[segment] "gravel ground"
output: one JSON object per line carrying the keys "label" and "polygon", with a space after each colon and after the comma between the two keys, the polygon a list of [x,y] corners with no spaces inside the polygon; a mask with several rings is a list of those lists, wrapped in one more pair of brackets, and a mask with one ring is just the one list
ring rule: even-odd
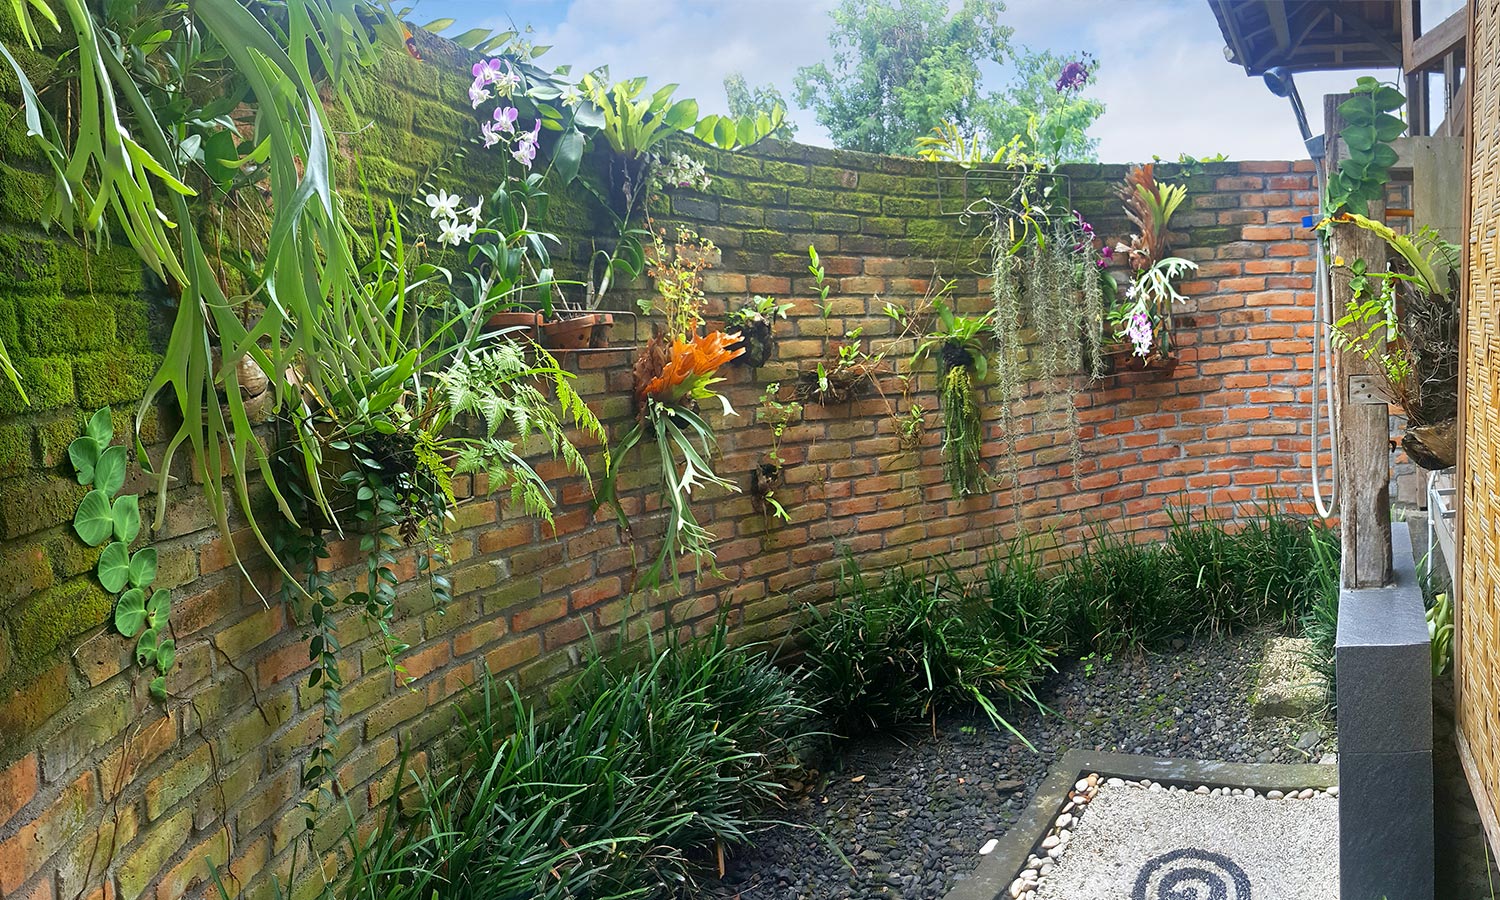
{"label": "gravel ground", "polygon": [[[977,865],[979,846],[1004,832],[1022,811],[1056,759],[1068,749],[1088,749],[1185,758],[1246,762],[1317,762],[1336,748],[1330,723],[1251,718],[1249,698],[1265,640],[1262,634],[1195,642],[1176,652],[1086,660],[1070,664],[1042,684],[1037,696],[1051,710],[1017,709],[1009,720],[1037,747],[1034,753],[978,716],[940,718],[935,729],[873,736],[843,744],[816,783],[781,814],[786,823],[763,834],[730,859],[725,879],[709,886],[706,896],[737,900],[862,900],[866,898],[941,898],[956,879]],[[841,860],[828,844],[836,844],[848,862]]]}

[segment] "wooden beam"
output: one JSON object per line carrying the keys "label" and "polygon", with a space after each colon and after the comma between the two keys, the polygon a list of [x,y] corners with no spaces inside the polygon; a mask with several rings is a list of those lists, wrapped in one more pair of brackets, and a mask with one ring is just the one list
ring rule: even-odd
{"label": "wooden beam", "polygon": [[1405,61],[1412,58],[1412,47],[1420,28],[1420,10],[1417,4],[1417,0],[1400,0],[1399,22],[1402,36],[1403,64],[1403,71],[1410,72],[1410,67],[1405,65]]}
{"label": "wooden beam", "polygon": [[1267,0],[1266,11],[1270,27],[1275,37],[1277,50],[1284,54],[1291,49],[1289,23],[1285,0]]}
{"label": "wooden beam", "polygon": [[[1465,373],[1468,363],[1467,330],[1471,325],[1468,309],[1473,199],[1472,173],[1475,157],[1472,127],[1465,127],[1463,146],[1463,208],[1461,224],[1460,259],[1462,276],[1459,287],[1458,361],[1459,365],[1457,427],[1460,438],[1454,481],[1456,510],[1454,531],[1455,559],[1451,575],[1454,624],[1453,652],[1454,656],[1455,709],[1461,723],[1462,709],[1463,658],[1465,641],[1463,584],[1464,578],[1466,516],[1463,500],[1468,476],[1468,463],[1465,445],[1468,391]],[[1471,754],[1465,761],[1464,767],[1473,794],[1479,804],[1491,846],[1499,846],[1500,832],[1483,779],[1476,773]],[[1475,77],[1472,68],[1461,87],[1465,110],[1469,109]],[[1469,17],[1466,45],[1472,47],[1476,16]],[[1458,729],[1461,758],[1467,749],[1461,727]]]}
{"label": "wooden beam", "polygon": [[1469,18],[1468,8],[1464,7],[1451,15],[1437,26],[1414,38],[1403,54],[1402,62],[1405,72],[1430,70],[1440,65],[1444,57],[1466,44]]}
{"label": "wooden beam", "polygon": [[1402,50],[1379,30],[1361,18],[1335,7],[1331,14],[1350,31],[1376,47],[1394,65],[1399,65],[1402,60]]}
{"label": "wooden beam", "polygon": [[1209,0],[1220,20],[1224,23],[1234,56],[1234,60],[1249,72],[1251,71],[1251,63],[1247,49],[1242,39],[1242,30],[1235,11],[1240,8],[1230,0]]}

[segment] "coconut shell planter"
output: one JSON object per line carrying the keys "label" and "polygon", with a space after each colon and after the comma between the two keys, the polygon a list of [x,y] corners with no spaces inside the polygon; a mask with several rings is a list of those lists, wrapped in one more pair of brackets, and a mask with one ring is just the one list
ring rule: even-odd
{"label": "coconut shell planter", "polygon": [[769,320],[759,316],[730,326],[740,334],[738,341],[730,346],[735,349],[743,349],[743,353],[732,361],[732,364],[750,368],[760,368],[768,362],[774,353],[776,341],[772,324]]}

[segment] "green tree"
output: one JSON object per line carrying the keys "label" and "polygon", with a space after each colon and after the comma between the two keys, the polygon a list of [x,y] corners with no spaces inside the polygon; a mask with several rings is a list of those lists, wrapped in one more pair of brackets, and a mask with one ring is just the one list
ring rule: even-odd
{"label": "green tree", "polygon": [[1089,59],[1083,86],[1067,89],[1057,87],[1059,80],[1071,60],[1047,51],[1032,51],[1023,47],[1016,49],[1014,56],[1014,79],[1001,91],[991,93],[977,106],[978,132],[989,140],[991,147],[1002,145],[1012,137],[1019,136],[1024,152],[1054,164],[1096,160],[1098,139],[1087,136],[1087,131],[1105,110],[1103,102],[1082,96],[1082,88],[1093,82],[1096,70]]}
{"label": "green tree", "polygon": [[[795,79],[799,104],[812,108],[837,147],[881,153],[913,154],[919,138],[947,122],[961,135],[994,150],[1019,137],[1025,151],[1054,162],[1092,158],[1095,141],[1087,137],[1087,129],[1103,111],[1102,103],[1078,96],[1082,85],[1060,90],[1056,82],[1068,62],[1063,57],[1012,45],[1013,30],[1000,21],[1005,8],[1001,0],[964,0],[954,9],[947,0],[844,0],[830,14],[834,24],[828,40],[834,51],[833,61],[800,68]],[[1003,90],[985,93],[981,68],[989,63],[1016,72],[1014,80]]]}
{"label": "green tree", "polygon": [[[729,74],[723,81],[730,115],[736,117],[754,117],[757,113],[770,111],[778,106],[785,110],[790,108],[781,91],[772,83],[750,88],[743,74],[737,71]],[[788,119],[768,135],[776,140],[793,141],[798,127]]]}

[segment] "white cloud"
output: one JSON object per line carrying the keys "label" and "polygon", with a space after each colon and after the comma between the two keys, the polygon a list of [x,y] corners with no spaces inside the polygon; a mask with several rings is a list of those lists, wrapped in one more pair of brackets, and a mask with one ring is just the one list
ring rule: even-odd
{"label": "white cloud", "polygon": [[[1223,59],[1223,38],[1204,0],[1009,0],[1005,21],[1015,29],[1014,41],[1038,49],[1090,51],[1100,62],[1100,81],[1089,93],[1105,102],[1107,111],[1094,128],[1103,161],[1119,162],[1224,152],[1234,159],[1300,159],[1306,156],[1288,101],[1271,94],[1261,81]],[[794,104],[788,116],[800,126],[799,141],[827,144],[829,138],[809,110],[797,109],[790,95],[797,68],[828,59],[829,12],[838,0],[525,0],[508,4],[500,15],[490,0],[434,0],[423,4],[423,14],[456,16],[462,24],[499,28],[536,23],[536,43],[555,45],[546,61],[573,63],[576,73],[607,63],[616,77],[647,75],[653,84],[679,83],[679,96],[696,98],[705,111],[724,111],[723,77],[740,70],[752,85],[774,83]],[[1322,94],[1346,90],[1360,72],[1306,74],[1297,79],[1315,134],[1322,131]]]}

